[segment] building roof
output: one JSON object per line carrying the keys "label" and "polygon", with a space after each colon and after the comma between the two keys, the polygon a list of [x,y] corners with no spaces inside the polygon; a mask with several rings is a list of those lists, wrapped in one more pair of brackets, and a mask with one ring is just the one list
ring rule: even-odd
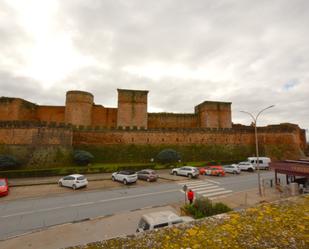
{"label": "building roof", "polygon": [[309,177],[309,160],[287,160],[283,161],[271,162],[270,167],[276,171],[278,173],[286,174],[290,175],[299,176],[304,176]]}

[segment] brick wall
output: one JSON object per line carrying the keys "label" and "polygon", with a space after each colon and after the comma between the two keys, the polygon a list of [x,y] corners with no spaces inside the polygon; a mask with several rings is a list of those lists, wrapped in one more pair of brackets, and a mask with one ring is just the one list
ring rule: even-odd
{"label": "brick wall", "polygon": [[94,105],[92,109],[92,126],[101,126],[106,127],[115,128],[117,124],[117,108],[106,108],[102,106],[98,105]]}
{"label": "brick wall", "polygon": [[194,114],[184,114],[164,113],[148,113],[148,127],[149,129],[168,128],[196,128],[197,126],[197,116]]}
{"label": "brick wall", "polygon": [[37,119],[40,121],[49,122],[64,123],[65,121],[65,107],[63,106],[38,106],[37,111]]}

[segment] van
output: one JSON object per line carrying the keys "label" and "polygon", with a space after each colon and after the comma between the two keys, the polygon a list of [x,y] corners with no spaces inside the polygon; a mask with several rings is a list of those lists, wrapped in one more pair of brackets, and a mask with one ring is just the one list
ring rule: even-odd
{"label": "van", "polygon": [[186,216],[181,217],[171,211],[159,211],[161,212],[156,212],[142,215],[142,216],[138,224],[138,228],[137,228],[136,232],[142,232],[144,231],[156,229],[173,225],[185,222],[193,221],[194,219],[190,217]]}
{"label": "van", "polygon": [[[262,169],[269,169],[269,164],[271,163],[271,159],[267,157],[259,157],[259,168]],[[249,162],[254,166],[257,168],[257,157],[248,157],[248,162]]]}

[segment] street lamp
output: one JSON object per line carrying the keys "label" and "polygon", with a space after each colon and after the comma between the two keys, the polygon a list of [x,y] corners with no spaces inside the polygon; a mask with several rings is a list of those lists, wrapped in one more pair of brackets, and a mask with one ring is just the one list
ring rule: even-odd
{"label": "street lamp", "polygon": [[255,130],[255,137],[256,151],[257,163],[258,181],[259,195],[262,196],[261,184],[260,179],[260,175],[259,158],[259,152],[258,143],[257,126],[257,121],[260,114],[264,111],[273,107],[274,107],[274,104],[263,109],[255,116],[249,112],[244,111],[240,111],[240,112],[245,113],[249,115],[250,115],[254,122],[253,122]]}

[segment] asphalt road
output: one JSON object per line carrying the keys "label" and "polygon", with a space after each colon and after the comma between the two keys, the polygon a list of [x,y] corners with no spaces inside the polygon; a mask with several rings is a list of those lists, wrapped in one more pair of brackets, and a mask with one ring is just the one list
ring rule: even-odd
{"label": "asphalt road", "polygon": [[[88,191],[80,192],[76,191],[69,194],[12,201],[4,202],[0,204],[0,238],[1,240],[32,231],[59,224],[81,221],[81,220],[114,214],[120,212],[134,210],[147,207],[166,205],[184,200],[184,194],[180,191],[182,187],[180,183],[174,183],[158,184],[147,187],[124,186],[120,188],[107,191]],[[188,178],[183,178],[184,182],[188,182],[189,186],[195,187],[202,190],[212,196],[216,196],[216,189],[218,189],[219,193],[243,191],[257,187],[257,173],[248,174],[226,177],[200,177],[200,179],[188,181]],[[268,178],[273,177],[274,173],[262,171],[263,178]]]}

